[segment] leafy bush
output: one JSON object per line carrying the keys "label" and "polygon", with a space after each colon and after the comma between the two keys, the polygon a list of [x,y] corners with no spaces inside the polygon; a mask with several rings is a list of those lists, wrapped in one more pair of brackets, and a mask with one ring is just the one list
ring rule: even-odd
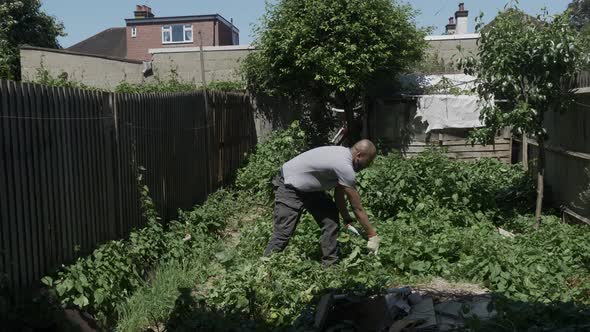
{"label": "leafy bush", "polygon": [[529,176],[520,167],[506,165],[498,161],[485,159],[472,163],[459,162],[450,160],[440,152],[433,151],[405,161],[397,155],[381,156],[377,158],[372,167],[358,175],[358,186],[365,203],[379,218],[391,217],[402,211],[408,212],[427,208],[440,207],[453,211],[462,211],[467,210],[477,214],[482,214],[500,207],[513,207],[517,202],[525,204],[530,201],[533,190]]}
{"label": "leafy bush", "polygon": [[48,276],[43,279],[43,283],[55,290],[57,296],[65,306],[74,306],[87,311],[92,314],[106,326],[112,326],[118,315],[118,307],[130,297],[136,289],[143,285],[150,272],[156,265],[168,262],[178,262],[189,259],[194,259],[195,255],[209,255],[211,248],[215,243],[229,216],[234,213],[233,195],[229,192],[222,190],[212,195],[204,205],[187,212],[180,212],[178,220],[163,225],[149,196],[149,189],[143,185],[141,189],[144,216],[147,220],[147,227],[131,232],[128,240],[111,241],[97,248],[90,256],[78,259],[75,263],[64,268],[53,277]]}
{"label": "leafy bush", "polygon": [[[170,93],[189,92],[202,89],[193,81],[186,81],[181,79],[177,70],[173,68],[168,79],[164,80],[158,76],[154,76],[154,81],[150,81],[136,84],[125,81],[120,82],[115,89],[115,92],[124,93]],[[229,92],[234,91],[241,91],[245,90],[245,84],[241,82],[225,81],[215,81],[208,84],[208,89],[211,90],[225,91]]]}
{"label": "leafy bush", "polygon": [[76,88],[81,89],[96,91],[104,91],[98,88],[88,86],[80,82],[69,79],[67,72],[62,72],[55,78],[45,67],[43,62],[41,62],[41,66],[37,70],[36,76],[34,82],[34,83],[52,87]]}
{"label": "leafy bush", "polygon": [[[555,217],[546,217],[540,232],[530,232],[533,216],[516,214],[512,209],[518,201],[526,205],[532,195],[531,180],[520,167],[507,165],[493,160],[482,160],[475,163],[466,163],[450,160],[439,152],[431,151],[410,160],[404,160],[394,155],[379,157],[372,167],[358,175],[365,205],[383,240],[379,257],[366,256],[365,241],[342,231],[339,238],[342,262],[327,270],[320,267],[319,229],[309,214],[304,213],[287,250],[268,258],[260,258],[272,231],[272,204],[268,203],[263,213],[241,226],[238,244],[229,242],[218,248],[213,260],[198,270],[213,275],[208,282],[195,283],[194,292],[197,300],[184,310],[184,319],[175,322],[175,328],[196,329],[206,328],[210,323],[202,315],[203,304],[213,313],[223,313],[224,319],[217,322],[221,330],[241,326],[246,330],[284,330],[309,328],[313,320],[313,305],[327,289],[364,294],[373,294],[389,286],[422,281],[436,276],[452,280],[477,282],[508,299],[530,302],[571,301],[590,304],[589,267],[589,245],[586,240],[590,230],[576,226],[562,225]],[[278,167],[301,147],[293,137],[297,137],[297,127],[293,126],[288,132],[277,133],[266,142],[260,145],[238,177],[238,187],[242,192],[263,202],[270,198],[269,181]],[[508,238],[498,234],[497,225],[516,232],[515,238]],[[136,312],[130,317],[137,321],[138,312],[127,308],[128,312]],[[130,331],[140,331],[147,326],[137,326]],[[125,316],[120,323],[130,326]],[[165,321],[171,317],[159,317]]]}
{"label": "leafy bush", "polygon": [[186,82],[181,80],[176,69],[172,69],[170,76],[168,80],[164,80],[157,76],[156,75],[153,82],[145,82],[136,84],[125,81],[120,82],[115,89],[115,92],[122,93],[170,93],[189,92],[198,90],[198,88],[194,82]]}
{"label": "leafy bush", "polygon": [[248,164],[237,172],[236,188],[256,196],[268,199],[272,196],[271,187],[271,181],[273,177],[277,175],[280,166],[306,149],[305,133],[300,128],[298,122],[294,122],[287,130],[275,132],[270,136],[264,144],[258,145],[255,152],[248,157]]}
{"label": "leafy bush", "polygon": [[238,81],[214,81],[208,83],[207,86],[208,89],[211,90],[234,92],[246,91],[246,85],[244,82]]}

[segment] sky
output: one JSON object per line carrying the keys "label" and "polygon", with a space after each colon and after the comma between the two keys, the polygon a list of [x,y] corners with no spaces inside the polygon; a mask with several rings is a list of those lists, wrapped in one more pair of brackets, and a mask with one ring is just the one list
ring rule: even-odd
{"label": "sky", "polygon": [[[64,23],[67,36],[60,38],[61,45],[66,48],[95,34],[108,28],[125,26],[124,18],[132,18],[136,4],[145,4],[151,7],[156,16],[179,16],[188,15],[219,14],[229,20],[233,17],[235,25],[240,29],[240,44],[249,44],[253,40],[252,27],[265,12],[265,0],[111,0],[42,0],[43,9],[48,13]],[[420,12],[416,19],[418,25],[425,27],[434,27],[433,34],[442,34],[450,16],[454,16],[460,0],[403,0],[409,3]],[[469,11],[469,32],[474,32],[475,26],[475,18],[480,12],[484,12],[484,21],[490,21],[509,0],[464,0],[465,9]],[[528,13],[534,15],[539,14],[545,6],[551,14],[563,12],[572,0],[520,0],[518,7]]]}

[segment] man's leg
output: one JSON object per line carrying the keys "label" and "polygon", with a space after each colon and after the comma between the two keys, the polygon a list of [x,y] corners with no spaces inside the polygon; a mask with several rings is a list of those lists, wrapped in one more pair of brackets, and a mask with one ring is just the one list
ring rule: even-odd
{"label": "man's leg", "polygon": [[281,177],[277,176],[272,182],[275,189],[275,201],[273,234],[264,252],[264,256],[269,256],[274,252],[281,251],[287,246],[291,237],[295,230],[300,218],[303,203],[296,192],[291,188],[286,188]]}
{"label": "man's leg", "polygon": [[337,240],[340,226],[339,223],[338,210],[334,202],[327,193],[321,192],[323,193],[315,193],[305,198],[305,207],[312,215],[321,228],[322,234],[320,239],[320,243],[322,252],[322,265],[327,266],[334,264],[338,261],[338,245]]}
{"label": "man's leg", "polygon": [[264,252],[264,256],[269,256],[274,252],[280,252],[287,246],[291,237],[295,230],[299,220],[301,211],[292,208],[279,201],[276,201],[274,211],[274,224],[272,236]]}

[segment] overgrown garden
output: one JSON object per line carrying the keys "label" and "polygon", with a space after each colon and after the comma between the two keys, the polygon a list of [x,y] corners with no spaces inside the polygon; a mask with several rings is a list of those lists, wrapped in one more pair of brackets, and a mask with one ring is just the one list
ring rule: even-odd
{"label": "overgrown garden", "polygon": [[[486,287],[497,297],[501,312],[490,328],[513,326],[518,328],[567,326],[590,318],[583,310],[590,302],[590,245],[587,240],[590,230],[584,227],[564,224],[556,217],[547,213],[539,230],[532,230],[534,190],[530,176],[518,166],[510,166],[491,160],[468,163],[454,161],[433,150],[408,161],[394,155],[380,156],[373,166],[359,175],[359,186],[372,219],[384,240],[378,257],[367,256],[363,240],[342,231],[340,241],[342,262],[335,267],[324,269],[320,267],[319,230],[310,216],[304,215],[291,244],[285,252],[268,258],[260,258],[272,228],[272,206],[269,179],[284,161],[306,148],[304,133],[294,124],[289,130],[277,133],[250,156],[248,165],[241,169],[234,186],[212,195],[206,203],[190,211],[181,212],[177,221],[160,223],[144,187],[144,207],[149,226],[132,234],[129,239],[109,243],[45,281],[66,306],[77,307],[91,313],[107,327],[121,331],[168,330],[260,330],[303,329],[310,326],[318,297],[330,288],[366,294],[379,292],[390,286],[423,282],[435,277],[476,283]],[[513,233],[514,237],[503,236],[498,231],[498,226]]]}
{"label": "overgrown garden", "polygon": [[[147,227],[132,232],[128,238],[109,242],[43,279],[52,297],[64,308],[74,308],[90,315],[104,330],[131,331],[224,331],[309,330],[319,297],[331,289],[363,295],[382,293],[387,287],[425,283],[433,278],[472,283],[487,288],[494,298],[496,317],[487,323],[475,320],[467,322],[471,330],[494,331],[548,330],[590,325],[590,228],[566,224],[535,200],[536,191],[542,189],[542,175],[538,182],[520,165],[507,165],[491,159],[468,163],[448,159],[440,150],[428,151],[412,159],[403,159],[397,154],[379,155],[372,167],[358,174],[358,185],[364,204],[382,239],[379,256],[367,255],[364,240],[342,229],[339,238],[341,263],[329,268],[320,267],[319,230],[309,214],[304,214],[288,249],[269,258],[260,257],[272,231],[273,196],[269,182],[283,163],[309,147],[309,135],[296,122],[286,130],[276,132],[248,156],[248,163],[238,172],[234,185],[212,194],[205,203],[187,211],[179,211],[177,220],[161,220],[142,180],[142,170],[138,170],[138,184]],[[268,10],[257,41],[263,49],[246,60],[244,69],[249,91],[290,97],[303,96],[310,111],[323,121],[329,104],[345,108],[350,130],[356,122],[355,111],[376,85],[419,65],[425,46],[423,38],[427,31],[416,27],[411,7],[387,1],[284,1]],[[469,73],[480,75],[481,84],[477,92],[485,99],[497,95],[510,101],[510,113],[500,108],[485,109],[487,129],[477,132],[481,142],[495,134],[497,129],[511,125],[518,134],[532,135],[543,141],[542,113],[570,97],[557,73],[565,69],[570,79],[578,67],[561,61],[577,59],[581,50],[563,16],[549,24],[518,25],[508,17],[497,22],[498,27],[507,27],[523,35],[522,47],[533,48],[525,62],[537,66],[527,69],[517,56],[503,56],[515,50],[500,30],[484,34],[488,49],[480,48],[480,57],[463,63]],[[132,93],[177,92],[195,89],[195,85],[172,78],[138,86],[122,82],[116,91]],[[55,78],[41,71],[41,84],[87,88],[68,81],[66,76]],[[234,89],[242,87],[223,82],[218,89]],[[11,73],[17,70],[0,62],[0,69]],[[567,35],[558,34],[562,27]]]}

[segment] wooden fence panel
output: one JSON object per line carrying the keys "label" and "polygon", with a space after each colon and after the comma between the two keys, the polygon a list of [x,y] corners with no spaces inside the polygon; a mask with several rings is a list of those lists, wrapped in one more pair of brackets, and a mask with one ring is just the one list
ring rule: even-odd
{"label": "wooden fence panel", "polygon": [[[545,146],[546,154],[546,161],[545,178],[546,192],[545,196],[547,201],[558,207],[562,206],[587,219],[590,218],[590,207],[582,197],[584,191],[590,189],[590,179],[587,175],[586,169],[590,169],[590,92],[587,90],[576,93],[575,101],[565,113],[547,112],[545,116],[544,123],[548,136]],[[528,159],[532,160],[536,159],[538,152],[537,144],[534,139],[529,138]],[[587,81],[580,81],[580,87],[588,86]],[[517,161],[521,161],[522,156],[519,152]],[[518,140],[519,148],[523,143]],[[590,77],[585,73],[586,78]]]}
{"label": "wooden fence panel", "polygon": [[145,225],[140,206],[137,177],[139,167],[143,167],[143,183],[148,186],[157,210],[164,219],[174,218],[178,208],[187,209],[202,201],[220,185],[228,185],[245,159],[245,154],[257,143],[253,109],[247,96],[235,94],[211,93],[209,100],[210,114],[206,112],[204,93],[199,91],[179,94],[114,94],[0,81],[0,276],[13,291],[38,285],[39,279],[56,268],[92,251],[96,246],[109,240],[125,237],[131,230]]}

